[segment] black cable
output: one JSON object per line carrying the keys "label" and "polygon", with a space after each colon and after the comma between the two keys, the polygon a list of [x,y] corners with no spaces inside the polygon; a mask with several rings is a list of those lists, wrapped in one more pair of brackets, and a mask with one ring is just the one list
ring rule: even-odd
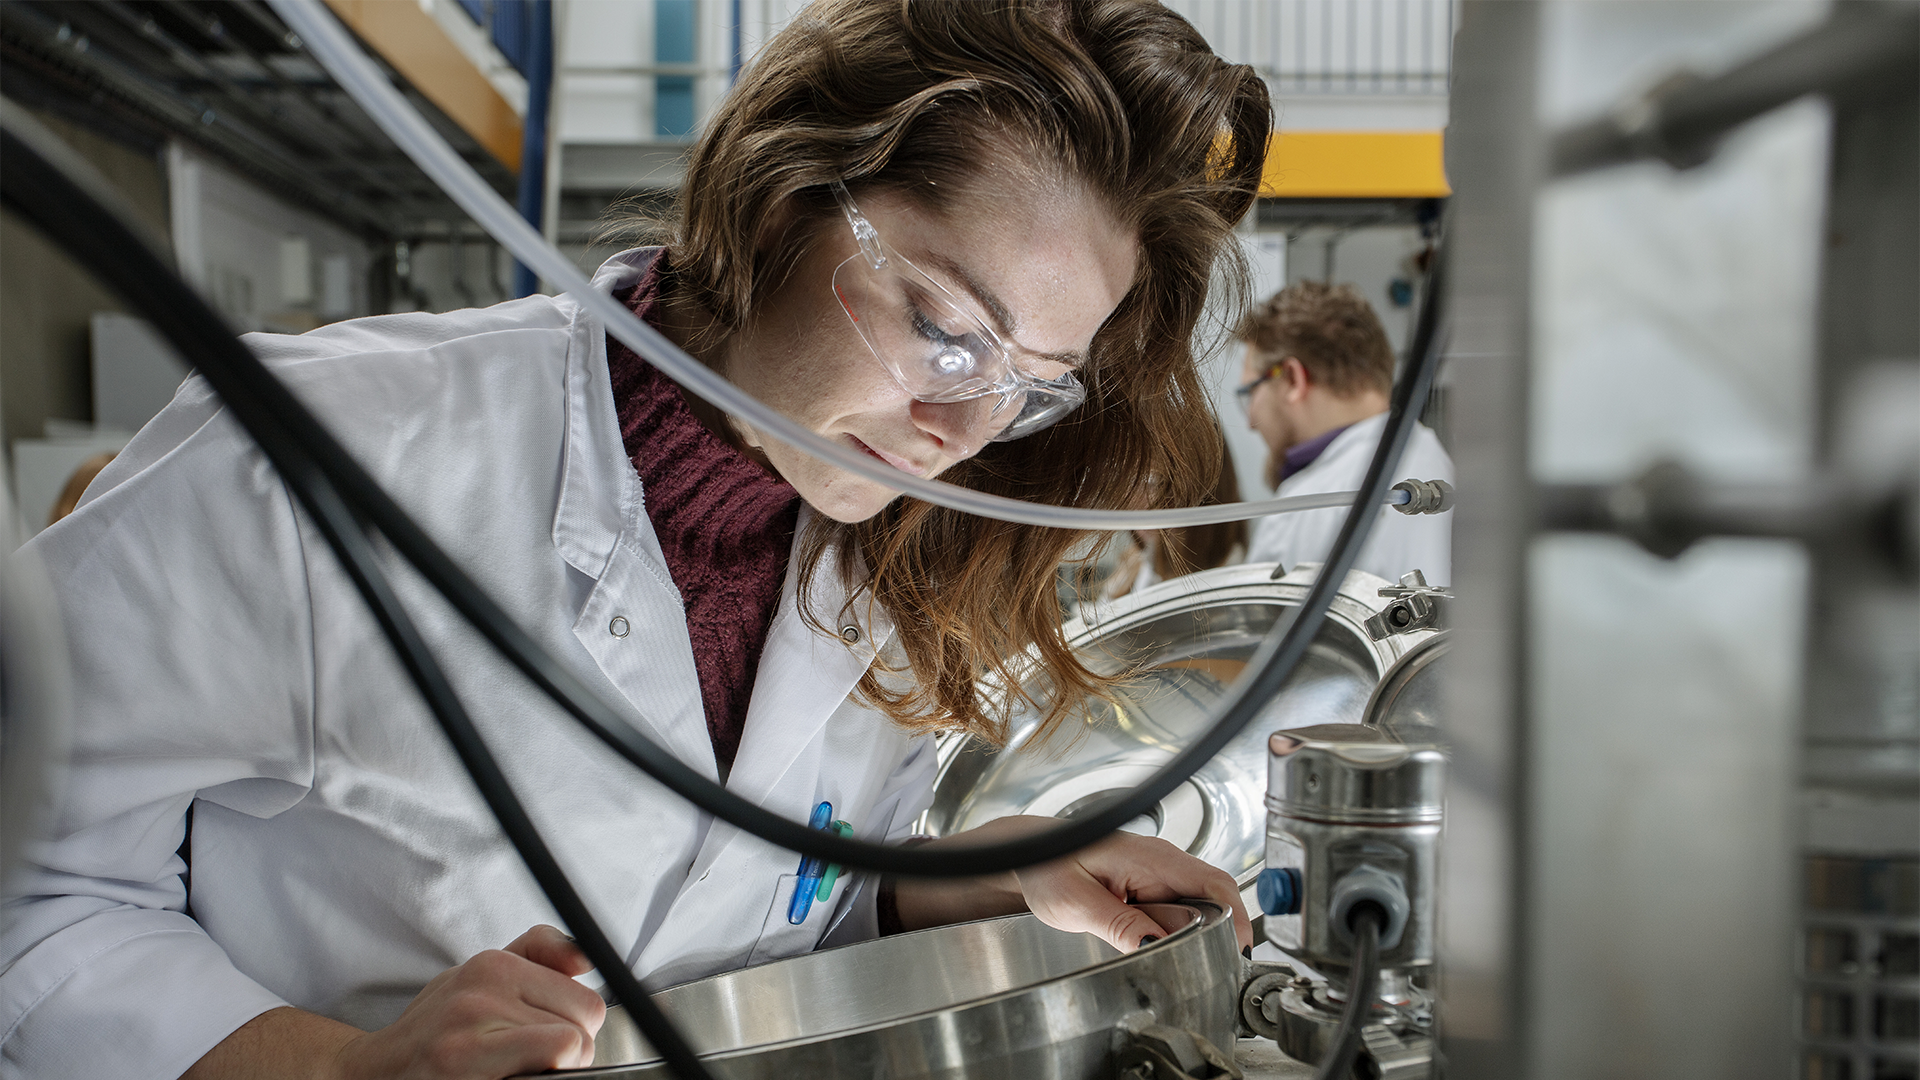
{"label": "black cable", "polygon": [[[111,216],[89,198],[98,227],[79,222],[69,232],[82,258],[192,362],[276,463],[308,462],[334,485],[343,500],[368,521],[508,659],[603,742],[669,789],[722,820],[781,847],[851,867],[921,877],[979,876],[1023,867],[1065,855],[1093,843],[1153,806],[1225,748],[1284,684],[1308,650],[1372,526],[1438,366],[1438,306],[1444,291],[1445,248],[1436,257],[1413,344],[1414,368],[1395,386],[1387,427],[1331,554],[1291,622],[1281,625],[1254,656],[1246,682],[1231,692],[1216,723],[1140,786],[1099,812],[1022,838],[993,845],[900,848],[841,838],[765,810],[708,779],[644,736],[513,621],[398,507],[319,422],[129,228],[102,230]],[[60,183],[61,196],[10,180],[7,192],[35,217],[71,218],[65,207],[86,195],[72,183]],[[16,160],[39,157],[8,130],[8,150],[0,157],[11,174]]]}
{"label": "black cable", "polygon": [[[365,522],[355,516],[331,484],[276,430],[253,432],[266,455],[315,522],[370,609],[503,830],[578,945],[670,1069],[684,1080],[712,1080],[689,1044],[649,996],[552,856],[432,653],[405,610],[376,559]],[[82,260],[114,252],[119,244],[146,251],[138,236],[8,129],[0,143],[0,201],[22,213],[71,254]],[[190,318],[219,324],[220,318],[189,292]],[[222,395],[238,416],[250,405],[244,385]]]}
{"label": "black cable", "polygon": [[1,196],[118,290],[200,369],[307,508],[361,592],[522,859],[619,999],[675,1071],[698,1079],[705,1071],[608,942],[544,845],[373,558],[365,526],[377,528],[490,639],[555,700],[636,765],[715,815],[783,846],[854,866],[927,876],[963,876],[1015,868],[1063,855],[1103,836],[1158,800],[1218,753],[1285,681],[1306,651],[1368,533],[1387,490],[1387,475],[1411,435],[1414,402],[1424,400],[1437,365],[1437,312],[1441,259],[1426,292],[1414,345],[1415,369],[1396,387],[1387,429],[1329,560],[1281,640],[1263,645],[1254,676],[1230,699],[1219,721],[1139,789],[1089,819],[1007,844],[921,853],[841,840],[767,813],[713,784],[638,734],[518,627],[399,509],[309,413],[132,229],[7,125],[0,151]]}
{"label": "black cable", "polygon": [[710,1076],[680,1032],[664,1015],[605,934],[548,849],[450,683],[393,590],[376,559],[370,539],[325,478],[310,474],[288,480],[371,609],[500,825],[583,952],[606,980],[616,1001],[626,1007],[636,1023],[673,1072],[686,1080],[709,1080]]}
{"label": "black cable", "polygon": [[1384,916],[1377,906],[1370,903],[1356,907],[1351,918],[1355,940],[1354,961],[1350,969],[1346,1003],[1331,1048],[1315,1073],[1315,1080],[1348,1080],[1360,1049],[1362,1033],[1377,994],[1379,974],[1379,937]]}

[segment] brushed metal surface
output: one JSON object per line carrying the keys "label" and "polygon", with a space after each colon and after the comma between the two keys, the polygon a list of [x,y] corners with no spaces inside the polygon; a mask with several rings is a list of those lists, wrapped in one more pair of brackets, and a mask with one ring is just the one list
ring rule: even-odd
{"label": "brushed metal surface", "polygon": [[1373,727],[1326,725],[1271,735],[1272,757],[1265,856],[1268,866],[1297,868],[1303,891],[1298,914],[1268,916],[1262,930],[1278,948],[1321,971],[1344,971],[1354,956],[1351,938],[1335,925],[1334,900],[1343,878],[1369,867],[1399,880],[1407,898],[1407,919],[1398,941],[1383,941],[1379,962],[1384,970],[1432,965],[1437,931],[1435,896],[1447,761],[1438,747],[1397,743]]}
{"label": "brushed metal surface", "polygon": [[1447,666],[1436,663],[1452,649],[1452,631],[1444,631],[1426,638],[1402,655],[1382,678],[1366,707],[1363,723],[1381,730],[1404,743],[1430,743],[1445,746],[1445,704],[1441,679]]}
{"label": "brushed metal surface", "polygon": [[[1280,580],[1270,580],[1271,563],[1217,569],[1164,582],[1067,624],[1068,639],[1098,671],[1115,672],[1134,664],[1142,673],[1116,693],[1116,701],[1091,703],[1087,725],[1069,725],[1044,742],[1034,742],[1037,717],[1016,714],[1009,746],[1003,751],[966,738],[944,744],[933,803],[919,827],[933,836],[958,832],[1010,814],[1074,817],[1138,784],[1204,729],[1221,699],[1273,625],[1299,607],[1319,567],[1304,563]],[[1302,666],[1257,718],[1209,764],[1128,829],[1168,840],[1249,885],[1264,864],[1266,736],[1277,729],[1327,723],[1359,723],[1380,676],[1404,653],[1432,636],[1428,631],[1373,641],[1363,623],[1386,605],[1378,591],[1391,583],[1358,570],[1348,576]]]}
{"label": "brushed metal surface", "polygon": [[[1091,935],[1055,931],[1030,915],[1011,916],[897,935],[748,968],[667,989],[653,996],[719,1077],[740,1080],[822,1076],[885,1080],[963,1080],[1008,1077],[1090,1080],[1112,1076],[1118,1021],[1144,1011],[1161,1023],[1189,1028],[1231,1053],[1242,962],[1229,915],[1213,904],[1195,900],[1140,906],[1169,932],[1160,942],[1125,956]],[[615,1008],[596,1041],[595,1067],[556,1075],[627,1080],[662,1080],[670,1075],[622,1009]]]}
{"label": "brushed metal surface", "polygon": [[1410,745],[1386,738],[1375,729],[1359,725],[1320,725],[1278,732],[1268,737],[1270,754],[1266,808],[1274,813],[1325,821],[1361,824],[1437,824],[1441,819],[1444,800],[1444,756],[1438,748],[1424,744]]}

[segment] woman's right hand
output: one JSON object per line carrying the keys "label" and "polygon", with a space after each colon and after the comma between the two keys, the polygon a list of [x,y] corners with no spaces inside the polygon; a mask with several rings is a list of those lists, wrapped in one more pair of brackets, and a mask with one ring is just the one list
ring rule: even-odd
{"label": "woman's right hand", "polygon": [[574,942],[552,926],[535,926],[503,949],[485,951],[431,979],[394,1023],[352,1039],[337,1056],[343,1080],[402,1078],[409,1080],[486,1080],[592,1064],[595,1037],[605,1019],[606,1007],[598,993],[573,980],[591,969],[591,964]]}
{"label": "woman's right hand", "polygon": [[535,926],[502,950],[485,951],[433,978],[390,1026],[366,1033],[334,1020],[287,1006],[267,1011],[233,1032],[189,1069],[182,1080],[291,1080],[489,1080],[592,1064],[594,1039],[605,1018],[605,1005],[596,992],[572,980],[592,967],[573,941],[551,926]]}

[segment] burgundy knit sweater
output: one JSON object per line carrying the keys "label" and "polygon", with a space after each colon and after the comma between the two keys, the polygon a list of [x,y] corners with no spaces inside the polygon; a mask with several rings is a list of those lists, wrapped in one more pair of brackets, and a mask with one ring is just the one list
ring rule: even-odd
{"label": "burgundy knit sweater", "polygon": [[[709,734],[722,778],[729,774],[740,744],[757,667],[782,590],[797,518],[799,498],[792,487],[704,426],[687,405],[678,386],[611,336],[607,340],[612,389],[626,453],[643,483],[645,507],[683,601]],[[659,288],[659,259],[636,286],[619,299],[650,323]]]}

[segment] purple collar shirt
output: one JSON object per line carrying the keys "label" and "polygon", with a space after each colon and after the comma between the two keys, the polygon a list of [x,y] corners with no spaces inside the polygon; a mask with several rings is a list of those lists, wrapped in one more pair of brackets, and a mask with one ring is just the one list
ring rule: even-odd
{"label": "purple collar shirt", "polygon": [[1345,425],[1328,431],[1311,439],[1288,448],[1284,451],[1279,480],[1282,482],[1313,464],[1340,434],[1352,425]]}

